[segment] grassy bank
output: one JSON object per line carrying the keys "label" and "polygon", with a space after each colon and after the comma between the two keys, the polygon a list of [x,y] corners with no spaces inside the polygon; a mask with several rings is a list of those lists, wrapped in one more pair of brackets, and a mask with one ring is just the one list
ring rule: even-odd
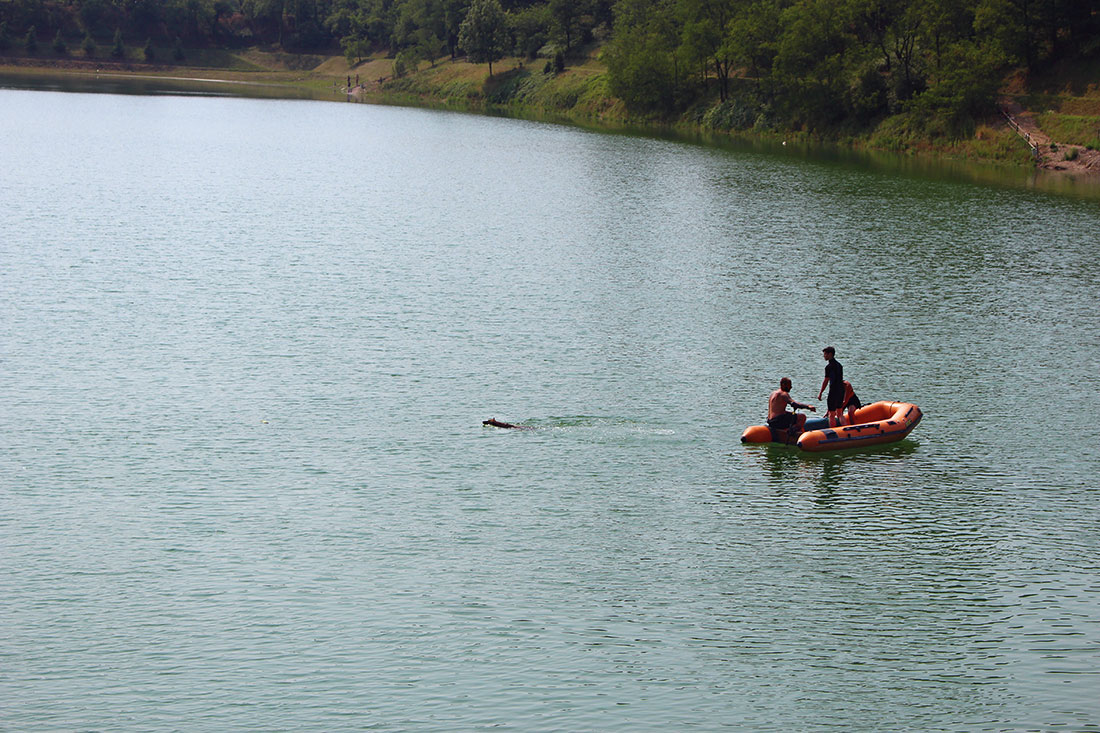
{"label": "grassy bank", "polygon": [[1100,58],[1087,63],[1064,64],[1051,69],[1027,83],[1017,83],[1012,91],[1022,106],[1032,110],[1040,127],[1053,139],[1065,144],[1071,144],[1100,149]]}
{"label": "grassy bank", "polygon": [[932,138],[912,127],[904,116],[885,119],[872,131],[853,134],[811,132],[778,128],[740,117],[734,103],[720,104],[717,100],[701,103],[674,120],[633,116],[609,91],[607,73],[594,54],[556,73],[545,68],[545,62],[528,63],[510,58],[496,64],[491,78],[487,66],[450,61],[424,67],[400,79],[390,79],[365,91],[364,99],[406,104],[440,106],[470,110],[500,112],[522,117],[559,120],[615,128],[669,130],[735,138],[785,141],[802,144],[829,144],[860,150],[1026,166],[1033,165],[1030,147],[997,114],[977,126],[972,136],[964,139]]}
{"label": "grassy bank", "polygon": [[[378,58],[370,62],[376,82],[365,84],[360,97],[368,101],[491,112],[536,119],[564,121],[591,126],[659,132],[673,129],[687,134],[746,139],[783,141],[805,145],[833,145],[855,150],[925,158],[989,163],[1016,168],[1028,168],[1037,165],[1031,146],[1007,122],[999,111],[991,111],[988,117],[977,122],[966,136],[932,135],[910,116],[897,115],[879,121],[873,128],[856,132],[791,130],[755,118],[755,112],[733,99],[723,104],[714,99],[701,102],[676,119],[658,119],[633,115],[610,93],[607,73],[594,48],[587,56],[571,59],[565,70],[556,74],[542,58],[532,63],[512,58],[495,63],[491,77],[487,65],[448,60],[432,65],[426,64],[399,79],[389,78],[390,62]],[[1050,138],[1060,143],[1100,149],[1100,64],[1051,70],[1046,76],[1029,81],[1014,75],[1007,80],[1005,93],[1023,101]]]}

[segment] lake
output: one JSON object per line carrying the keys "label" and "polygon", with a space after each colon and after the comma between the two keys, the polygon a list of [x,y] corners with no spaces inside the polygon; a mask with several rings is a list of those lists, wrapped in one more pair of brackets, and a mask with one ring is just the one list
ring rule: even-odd
{"label": "lake", "polygon": [[[0,727],[16,730],[626,730],[1100,730],[1100,336],[1100,207],[1094,197],[770,150],[724,149],[491,117],[353,104],[195,96],[127,96],[0,89],[0,698]],[[789,447],[740,445],[741,430],[761,421],[780,376],[792,377],[794,399],[816,402],[830,344],[862,400],[913,401],[926,416],[907,441],[865,451],[806,456]],[[538,428],[519,432],[481,426],[490,416]]]}

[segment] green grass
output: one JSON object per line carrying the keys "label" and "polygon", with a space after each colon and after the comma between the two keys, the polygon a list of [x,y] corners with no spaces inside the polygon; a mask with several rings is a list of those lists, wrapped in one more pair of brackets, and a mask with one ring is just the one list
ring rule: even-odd
{"label": "green grass", "polygon": [[1052,139],[1062,143],[1067,143],[1085,146],[1100,147],[1100,116],[1086,115],[1074,115],[1051,111],[1047,111],[1037,116],[1037,122],[1040,128]]}
{"label": "green grass", "polygon": [[869,148],[896,153],[935,155],[946,158],[1024,165],[1031,164],[1031,149],[1014,131],[1002,124],[990,125],[979,125],[972,136],[953,139],[933,139],[915,127],[907,115],[895,115],[883,121],[867,138]]}
{"label": "green grass", "polygon": [[491,104],[502,105],[526,104],[547,81],[547,75],[540,73],[533,72],[528,68],[518,68],[496,75],[485,83],[484,90],[487,101]]}
{"label": "green grass", "polygon": [[221,69],[233,71],[261,71],[262,67],[250,62],[231,52],[219,49],[184,49],[185,59],[179,62],[175,62],[170,48],[156,48],[157,60],[163,63],[172,64],[177,63],[183,66]]}
{"label": "green grass", "polygon": [[606,75],[585,70],[575,71],[571,70],[558,74],[543,72],[534,65],[507,73],[491,86],[487,85],[487,98],[490,103],[508,107],[575,119],[586,119],[619,117],[621,112],[615,111],[614,101],[609,92]]}
{"label": "green grass", "polygon": [[1027,164],[1032,160],[1030,147],[1020,137],[1017,133],[1006,126],[991,127],[982,125],[978,128],[973,138],[957,143],[957,149],[965,157],[979,160]]}
{"label": "green grass", "polygon": [[519,59],[506,59],[494,65],[494,76],[488,77],[486,64],[469,64],[464,62],[442,63],[433,68],[424,68],[401,79],[386,81],[381,98],[387,101],[418,99],[420,104],[456,106],[464,109],[497,108],[517,116],[542,119],[551,118],[576,121],[596,119],[618,121],[624,117],[619,103],[610,96],[605,74],[582,63],[559,74],[545,72],[542,60],[520,64]]}

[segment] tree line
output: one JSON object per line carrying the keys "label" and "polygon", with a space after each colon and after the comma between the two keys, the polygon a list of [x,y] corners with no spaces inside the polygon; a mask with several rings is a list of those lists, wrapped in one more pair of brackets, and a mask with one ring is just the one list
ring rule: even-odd
{"label": "tree line", "polygon": [[183,47],[275,46],[291,52],[343,52],[351,64],[382,50],[395,59],[395,72],[449,56],[491,63],[507,55],[535,58],[541,53],[554,58],[559,71],[569,53],[596,40],[603,43],[610,91],[636,113],[673,118],[696,111],[702,122],[725,128],[867,129],[886,117],[902,114],[932,135],[957,134],[990,109],[1005,69],[1021,66],[1033,71],[1055,62],[1093,57],[1100,53],[1100,0],[0,0],[0,52],[40,53],[41,45],[58,54],[69,54],[69,44],[82,36],[84,55],[123,55],[125,43],[145,43],[148,58],[153,45]]}
{"label": "tree line", "polygon": [[0,0],[0,52],[48,52],[49,38],[61,38],[71,42],[84,37],[102,46],[121,37],[129,43],[152,42],[163,47],[174,44],[195,48],[238,48],[252,46],[270,46],[297,53],[342,51],[353,64],[381,50],[392,57],[403,53],[406,59],[434,61],[468,51],[458,44],[462,25],[474,9],[488,37],[471,36],[471,44],[481,40],[490,56],[514,55],[534,58],[542,49],[567,55],[580,45],[591,42],[598,27],[610,33],[613,0]]}
{"label": "tree line", "polygon": [[1099,0],[620,0],[616,6],[614,34],[605,52],[613,92],[631,107],[656,113],[681,113],[709,96],[719,103],[706,109],[717,124],[729,128],[772,126],[799,129],[866,129],[889,116],[902,115],[931,135],[958,135],[991,108],[1007,69],[1023,66],[1032,72],[1059,61],[1094,57],[1100,50]]}

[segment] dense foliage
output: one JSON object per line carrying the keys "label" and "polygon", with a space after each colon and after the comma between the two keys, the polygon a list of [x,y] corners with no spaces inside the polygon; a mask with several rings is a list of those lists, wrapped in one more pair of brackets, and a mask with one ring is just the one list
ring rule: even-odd
{"label": "dense foliage", "polygon": [[13,54],[137,58],[126,46],[142,48],[145,59],[184,59],[184,48],[271,46],[294,52],[343,52],[351,64],[381,50],[395,58],[395,74],[448,55],[468,54],[470,60],[494,62],[506,55],[551,58],[548,70],[561,70],[570,52],[597,39],[604,41],[610,91],[635,112],[671,118],[695,110],[701,123],[723,128],[790,127],[812,130],[866,129],[898,113],[930,135],[957,134],[990,107],[1004,70],[1017,64],[1033,69],[1055,61],[1087,57],[1100,53],[1100,0],[616,0],[526,0],[0,0],[0,54]]}
{"label": "dense foliage", "polygon": [[[471,11],[471,0],[0,0],[0,53],[40,53],[57,34],[77,42],[86,38],[106,47],[119,31],[127,44],[144,44],[149,39],[162,48],[178,43],[191,47],[275,46],[290,52],[329,52],[341,49],[353,63],[379,50],[394,56],[404,51],[406,60],[434,60],[459,54],[460,27]],[[505,0],[497,5],[505,22],[500,33],[490,33],[491,45],[503,54],[534,58],[540,50],[551,56],[555,49],[566,53],[592,40],[594,28],[611,29],[612,0]],[[480,4],[477,15],[483,21],[495,12]]]}
{"label": "dense foliage", "polygon": [[699,100],[717,96],[720,105],[704,105],[709,123],[728,128],[780,126],[811,130],[865,129],[890,115],[901,114],[928,134],[939,136],[965,132],[973,117],[990,109],[1006,67],[1020,65],[1033,69],[1054,61],[1095,55],[1100,48],[1100,26],[1096,0],[620,0],[616,7],[614,36],[605,53],[614,93],[634,109],[658,114],[681,113]]}

